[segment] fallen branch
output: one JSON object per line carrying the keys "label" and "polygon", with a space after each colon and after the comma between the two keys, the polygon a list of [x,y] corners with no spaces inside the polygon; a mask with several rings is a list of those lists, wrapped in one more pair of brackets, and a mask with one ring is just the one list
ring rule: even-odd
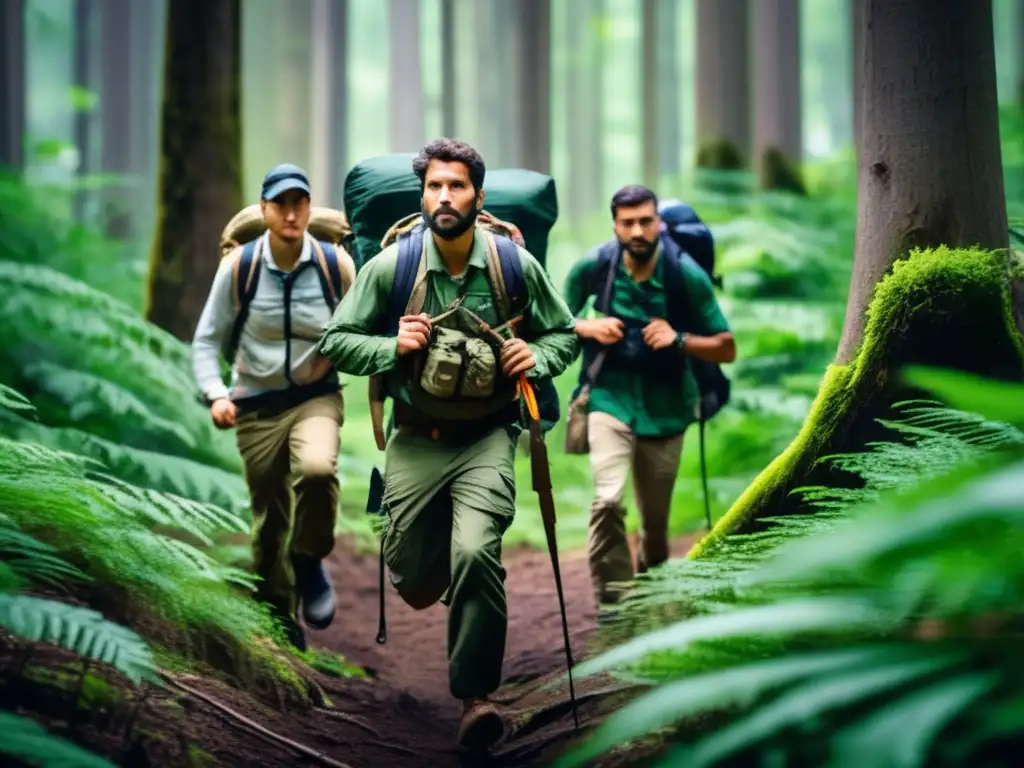
{"label": "fallen branch", "polygon": [[213,697],[195,689],[163,673],[162,678],[172,686],[193,697],[205,703],[227,716],[229,720],[280,745],[285,746],[330,768],[353,768],[348,765],[338,761],[306,745],[290,739],[270,730],[237,712]]}
{"label": "fallen branch", "polygon": [[336,710],[317,707],[313,709],[313,711],[324,716],[345,721],[354,725],[370,733],[379,739],[383,737],[375,728],[354,715]]}

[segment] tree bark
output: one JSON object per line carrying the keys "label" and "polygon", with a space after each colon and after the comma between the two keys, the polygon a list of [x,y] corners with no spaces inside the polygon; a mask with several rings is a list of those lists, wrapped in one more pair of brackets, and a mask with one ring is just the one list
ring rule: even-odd
{"label": "tree bark", "polygon": [[569,147],[569,176],[568,193],[564,198],[572,226],[579,226],[586,216],[593,214],[600,207],[602,182],[602,154],[600,129],[602,122],[601,58],[601,41],[595,30],[601,15],[602,0],[579,0],[579,3],[555,5],[555,9],[564,14],[565,43],[568,59],[566,97],[566,116]]}
{"label": "tree bark", "polygon": [[681,171],[682,130],[681,125],[682,82],[680,62],[679,23],[680,4],[678,0],[659,0],[656,36],[658,49],[657,58],[658,82],[657,95],[659,162],[660,174],[675,178]]}
{"label": "tree bark", "polygon": [[516,166],[544,173],[550,173],[550,0],[519,0],[518,15],[516,29],[518,73],[516,95],[515,99],[520,149]]}
{"label": "tree bark", "polygon": [[991,0],[950,3],[945,13],[936,14],[930,0],[860,0],[857,64],[860,71],[859,114],[863,124],[857,141],[859,206],[854,267],[844,327],[837,357],[839,364],[852,361],[862,337],[865,311],[875,285],[899,257],[916,247],[981,245],[986,248],[1009,248],[999,129]]}
{"label": "tree bark", "polygon": [[23,146],[26,123],[25,66],[25,33],[24,0],[5,0],[0,5],[0,39],[4,43],[0,50],[0,167],[17,172],[22,170],[25,158]]}
{"label": "tree bark", "polygon": [[800,0],[759,0],[752,5],[754,36],[754,151],[760,187],[767,189],[783,189],[800,193],[805,192],[799,173],[802,156],[801,58],[800,53]]}
{"label": "tree bark", "polygon": [[1011,278],[1004,259],[1008,238],[999,135],[991,0],[965,0],[945,5],[943,14],[936,14],[931,0],[859,0],[856,58],[858,86],[858,217],[854,265],[845,325],[834,364],[827,369],[820,392],[797,438],[749,487],[691,556],[708,551],[722,536],[761,528],[760,518],[800,511],[801,502],[789,492],[800,486],[857,482],[817,460],[821,457],[857,451],[871,440],[900,439],[879,423],[895,401],[922,396],[900,384],[898,370],[908,364],[931,365],[1001,378],[1024,378],[1024,347],[1013,317]]}
{"label": "tree bark", "polygon": [[[98,90],[93,66],[96,36],[93,22],[96,17],[94,0],[75,0],[73,12],[74,24],[73,37],[72,84],[77,88],[93,92]],[[81,104],[74,114],[73,127],[74,141],[78,154],[78,163],[75,176],[81,177],[93,172],[96,164],[95,137],[96,110],[83,108]],[[74,193],[72,204],[74,219],[82,225],[90,218],[90,200],[94,198],[90,190],[81,188]]]}
{"label": "tree bark", "polygon": [[640,72],[641,76],[641,158],[643,183],[653,189],[657,188],[660,172],[660,117],[658,107],[658,98],[660,89],[658,59],[660,44],[658,29],[660,13],[659,0],[641,0]]}
{"label": "tree bark", "polygon": [[750,152],[750,92],[748,28],[748,0],[697,0],[697,81],[696,110],[697,166],[705,168],[735,169],[748,167]]}
{"label": "tree bark", "polygon": [[312,77],[311,166],[309,170],[314,197],[323,205],[338,208],[342,206],[344,167],[347,152],[347,44],[346,40],[347,0],[313,0],[311,15],[312,28],[310,34],[312,66]]}
{"label": "tree bark", "polygon": [[390,107],[389,142],[390,152],[416,152],[424,145],[424,111],[420,56],[420,21],[419,0],[390,0],[389,11],[389,82],[389,101]]}
{"label": "tree bark", "polygon": [[100,6],[101,73],[100,112],[102,130],[101,151],[101,165],[104,172],[124,177],[113,188],[104,190],[102,220],[107,236],[127,241],[133,235],[134,201],[140,199],[138,190],[132,191],[138,182],[137,174],[139,169],[133,166],[133,159],[137,156],[134,148],[140,138],[137,117],[148,105],[136,102],[136,93],[132,81],[136,69],[133,65],[133,41],[139,32],[136,16],[143,5],[136,0],[104,0]]}
{"label": "tree bark", "polygon": [[146,318],[184,341],[191,338],[218,265],[218,240],[224,225],[241,207],[240,30],[240,0],[169,0],[164,71],[164,97],[161,121],[160,207],[149,274]]}
{"label": "tree bark", "polygon": [[456,103],[456,36],[455,32],[456,26],[454,0],[440,0],[440,18],[442,59],[441,70],[442,81],[441,88],[441,129],[444,136],[451,138],[455,136],[458,129]]}

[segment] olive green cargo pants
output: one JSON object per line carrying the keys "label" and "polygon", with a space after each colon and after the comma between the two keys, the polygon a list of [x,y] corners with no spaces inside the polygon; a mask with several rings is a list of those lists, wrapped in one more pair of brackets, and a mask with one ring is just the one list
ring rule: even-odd
{"label": "olive green cargo pants", "polygon": [[304,555],[323,560],[333,549],[339,496],[337,463],[344,412],[343,396],[339,393],[317,397],[270,418],[259,418],[255,412],[239,417],[236,426],[236,437],[251,498],[253,570],[261,579],[257,587],[256,599],[264,601],[293,619],[297,618],[297,596],[293,562],[294,555]]}
{"label": "olive green cargo pants", "polygon": [[500,683],[506,639],[507,610],[501,554],[502,536],[513,520],[515,509],[514,459],[519,429],[498,427],[470,444],[447,445],[399,428],[391,436],[385,452],[385,493],[382,503],[389,520],[383,543],[385,560],[393,584],[406,602],[415,609],[423,609],[441,600],[448,608],[448,650],[450,691],[457,699],[480,698],[496,690]]}

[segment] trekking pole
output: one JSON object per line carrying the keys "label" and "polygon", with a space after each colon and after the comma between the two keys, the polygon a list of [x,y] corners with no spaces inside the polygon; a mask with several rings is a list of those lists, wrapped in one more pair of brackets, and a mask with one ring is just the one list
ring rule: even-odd
{"label": "trekking pole", "polygon": [[572,657],[566,610],[559,564],[557,543],[555,527],[556,523],[549,464],[545,444],[541,433],[539,408],[533,388],[525,374],[520,374],[521,389],[530,419],[529,427],[531,448],[531,472],[534,490],[538,495],[554,576],[560,609],[566,658],[567,662],[570,696],[575,729],[579,730],[579,724],[572,672],[574,664]]}
{"label": "trekking pole", "polygon": [[705,449],[705,421],[703,415],[699,420],[699,443],[700,469],[702,481],[705,511],[707,528],[710,533],[712,525],[706,466]]}

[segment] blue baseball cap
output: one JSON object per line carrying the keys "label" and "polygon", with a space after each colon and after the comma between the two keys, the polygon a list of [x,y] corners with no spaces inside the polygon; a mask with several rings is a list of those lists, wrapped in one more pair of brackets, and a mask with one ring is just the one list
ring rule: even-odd
{"label": "blue baseball cap", "polygon": [[275,167],[266,174],[263,181],[261,195],[261,199],[272,200],[287,191],[295,189],[303,190],[307,195],[311,195],[310,185],[305,171],[294,164],[285,163]]}

